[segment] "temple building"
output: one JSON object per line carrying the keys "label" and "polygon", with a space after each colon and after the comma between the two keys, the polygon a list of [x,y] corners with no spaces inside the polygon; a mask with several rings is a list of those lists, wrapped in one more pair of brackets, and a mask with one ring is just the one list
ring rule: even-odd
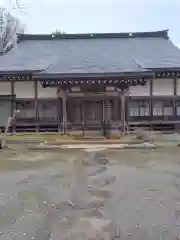
{"label": "temple building", "polygon": [[101,130],[103,122],[108,122],[113,131],[123,131],[138,126],[154,129],[180,129],[180,51],[168,37],[168,30],[152,32],[118,33],[72,34],[50,34],[44,35],[18,34],[18,44],[0,57],[0,128],[4,127],[8,117],[17,109],[21,110],[13,124],[14,131],[58,131],[64,133],[76,129]]}

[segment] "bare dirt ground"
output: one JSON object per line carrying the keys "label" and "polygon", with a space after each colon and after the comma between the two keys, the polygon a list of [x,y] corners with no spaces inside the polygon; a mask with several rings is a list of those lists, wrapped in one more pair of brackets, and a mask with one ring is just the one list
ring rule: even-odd
{"label": "bare dirt ground", "polygon": [[86,152],[82,150],[74,149],[68,149],[57,152],[49,152],[11,151],[7,150],[1,152],[0,163],[0,240],[22,240],[20,239],[28,240],[32,239],[37,240],[52,240],[71,239],[75,240],[88,239],[131,239],[135,240],[144,239],[180,239],[180,149],[176,148],[166,148],[168,149],[150,150],[105,150],[97,152]]}

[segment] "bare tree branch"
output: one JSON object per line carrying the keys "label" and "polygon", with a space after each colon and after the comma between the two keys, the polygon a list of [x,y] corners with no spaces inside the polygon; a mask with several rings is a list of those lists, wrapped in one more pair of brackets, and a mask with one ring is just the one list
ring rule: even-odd
{"label": "bare tree branch", "polygon": [[23,10],[21,5],[20,0],[16,0],[16,6],[18,7],[22,14],[26,14]]}
{"label": "bare tree branch", "polygon": [[20,30],[22,33],[22,27],[18,19],[14,17],[8,12],[3,8],[0,8],[0,53],[1,55],[4,54],[13,47],[14,47],[17,42],[17,34]]}

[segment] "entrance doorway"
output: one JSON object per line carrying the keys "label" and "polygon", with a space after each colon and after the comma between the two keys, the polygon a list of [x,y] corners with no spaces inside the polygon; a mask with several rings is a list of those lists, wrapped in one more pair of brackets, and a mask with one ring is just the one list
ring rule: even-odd
{"label": "entrance doorway", "polygon": [[95,101],[89,100],[85,100],[84,103],[84,120],[85,124],[101,124],[103,120],[102,107],[103,105],[101,100]]}

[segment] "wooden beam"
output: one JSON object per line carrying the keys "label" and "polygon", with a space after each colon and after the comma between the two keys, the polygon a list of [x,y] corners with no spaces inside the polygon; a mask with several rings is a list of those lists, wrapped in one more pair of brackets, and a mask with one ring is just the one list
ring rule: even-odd
{"label": "wooden beam", "polygon": [[[144,78],[139,76],[131,78],[133,77],[124,78],[124,77],[120,79],[119,78],[111,79],[107,79],[109,78],[98,80],[101,78],[95,79],[91,79],[83,78],[81,81],[80,79],[74,80],[70,79],[62,80],[63,78],[58,77],[58,79],[52,79],[50,78],[45,81],[41,81],[42,86],[45,87],[56,87],[68,89],[74,87],[82,87],[86,89],[91,88],[95,86],[99,88],[100,87],[116,87],[120,89],[126,89],[130,86],[144,85],[147,83],[147,79]],[[151,76],[152,78],[152,73]]]}

